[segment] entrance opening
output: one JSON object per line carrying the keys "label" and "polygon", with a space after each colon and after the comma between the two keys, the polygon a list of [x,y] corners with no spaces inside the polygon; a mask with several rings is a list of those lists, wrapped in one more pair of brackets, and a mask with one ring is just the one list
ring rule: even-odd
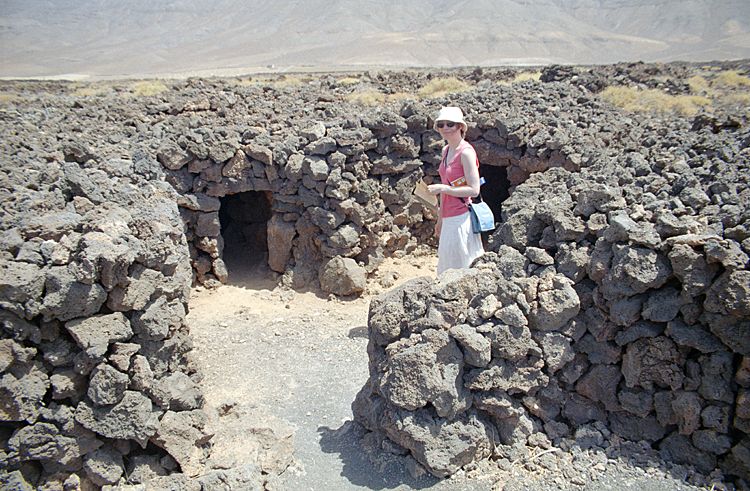
{"label": "entrance opening", "polygon": [[509,193],[510,183],[507,176],[507,168],[503,167],[486,165],[481,167],[481,174],[485,179],[485,183],[481,188],[482,198],[489,206],[493,212],[496,222],[500,222],[501,216],[502,202],[509,197]]}
{"label": "entrance opening", "polygon": [[229,283],[241,282],[261,276],[266,276],[270,269],[268,268],[267,223],[272,214],[271,209],[272,196],[270,192],[252,191],[225,196],[221,201],[219,215],[222,236],[224,240],[223,259],[229,273]]}

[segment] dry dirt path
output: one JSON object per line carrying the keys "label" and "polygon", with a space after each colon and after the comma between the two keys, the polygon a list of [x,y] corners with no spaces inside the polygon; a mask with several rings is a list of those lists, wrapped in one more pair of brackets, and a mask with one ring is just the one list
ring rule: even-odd
{"label": "dry dirt path", "polygon": [[[203,376],[203,391],[209,408],[234,408],[234,418],[219,419],[223,434],[214,438],[213,462],[226,468],[257,460],[258,449],[247,445],[246,432],[264,424],[275,430],[276,436],[293,435],[286,443],[287,454],[293,449],[293,461],[284,473],[268,485],[269,489],[285,491],[375,489],[407,490],[412,489],[455,490],[595,489],[653,491],[701,489],[686,485],[679,477],[659,469],[635,467],[600,455],[593,461],[586,461],[587,455],[580,455],[570,465],[580,469],[600,467],[595,481],[571,483],[560,474],[537,468],[530,470],[520,464],[502,472],[486,463],[473,470],[459,472],[449,480],[437,480],[414,465],[413,459],[386,452],[352,420],[351,402],[368,377],[367,338],[367,314],[371,297],[385,289],[414,277],[433,274],[437,258],[428,255],[387,261],[365,295],[354,300],[339,300],[311,292],[301,293],[276,288],[272,273],[255,270],[231,274],[230,283],[215,290],[195,289],[191,296],[188,324],[195,343],[194,356]],[[285,453],[282,448],[269,451],[272,458]],[[558,458],[558,471],[566,470]]]}
{"label": "dry dirt path", "polygon": [[[197,289],[192,293],[188,322],[195,346],[194,353],[203,376],[202,384],[207,405],[213,408],[231,406],[242,407],[257,418],[279,419],[294,428],[294,462],[272,487],[287,490],[416,489],[438,485],[435,489],[456,489],[427,475],[416,478],[404,467],[404,458],[373,451],[373,443],[363,439],[364,430],[352,422],[351,402],[368,377],[367,340],[367,316],[370,299],[385,288],[377,281],[372,282],[366,294],[356,299],[340,300],[314,292],[299,293],[277,288],[271,274],[255,272],[251,274],[235,275],[228,284],[216,290]],[[380,268],[379,277],[384,285],[395,285],[414,277],[433,274],[436,262],[435,256],[424,256],[416,259],[390,260]],[[241,457],[219,456],[230,464],[241,464]]]}

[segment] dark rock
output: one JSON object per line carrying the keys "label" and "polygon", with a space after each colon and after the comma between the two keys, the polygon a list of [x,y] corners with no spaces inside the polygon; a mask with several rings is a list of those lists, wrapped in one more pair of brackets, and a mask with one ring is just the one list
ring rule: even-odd
{"label": "dark rock", "polygon": [[640,247],[614,246],[614,252],[611,269],[603,279],[602,292],[607,299],[612,300],[645,292],[649,289],[661,287],[667,280],[672,272],[669,262],[663,255],[652,250]]}
{"label": "dark rock", "polygon": [[50,267],[45,283],[45,296],[43,302],[43,313],[47,321],[55,318],[65,321],[80,317],[88,317],[96,314],[107,299],[107,294],[103,287],[98,284],[87,284],[77,281],[73,273],[66,267]]}
{"label": "dark rock", "polygon": [[710,473],[716,466],[716,458],[710,454],[694,447],[688,438],[682,435],[672,434],[667,437],[659,444],[660,454],[664,459],[677,463],[694,465],[697,470],[703,473]]}
{"label": "dark rock", "polygon": [[730,450],[732,446],[732,442],[729,437],[712,430],[697,430],[692,435],[691,440],[694,446],[700,450],[716,455],[720,455],[724,454]]}
{"label": "dark rock", "polygon": [[584,397],[577,394],[571,394],[566,401],[561,414],[570,421],[574,427],[592,421],[605,420],[606,414],[602,407],[594,402]]}
{"label": "dark rock", "polygon": [[701,382],[698,392],[707,400],[719,401],[727,403],[732,403],[734,399],[734,395],[731,387],[732,371],[733,363],[731,354],[727,352],[718,352],[703,356],[699,359],[702,373]]}
{"label": "dark rock", "polygon": [[530,327],[545,331],[558,329],[564,326],[568,321],[576,316],[580,309],[580,301],[575,291],[567,278],[558,275],[540,279],[538,287],[536,299],[531,302],[531,310],[529,314]]}
{"label": "dark rock", "polygon": [[486,391],[496,389],[503,390],[511,394],[516,393],[527,393],[548,383],[548,376],[542,373],[541,369],[544,364],[540,359],[537,363],[533,358],[511,362],[501,359],[493,359],[487,369],[470,369],[465,378],[465,386],[471,390],[481,390]]}
{"label": "dark rock", "polygon": [[500,358],[507,360],[519,360],[531,353],[537,355],[541,354],[539,347],[531,337],[530,329],[524,326],[517,327],[500,324],[481,325],[480,332],[487,336],[491,342],[491,349],[493,357]]}
{"label": "dark rock", "polygon": [[621,409],[616,393],[617,387],[622,377],[622,375],[618,367],[610,365],[594,365],[583,377],[579,379],[576,385],[576,391],[580,394],[589,399],[603,404],[607,411],[616,411]]}
{"label": "dark rock", "polygon": [[643,418],[650,414],[654,408],[653,393],[644,390],[624,388],[618,394],[618,400],[623,409],[629,413]]}
{"label": "dark rock", "polygon": [[562,368],[575,358],[575,353],[571,346],[571,342],[569,338],[561,334],[555,333],[543,333],[536,337],[536,341],[542,349],[544,360],[548,371],[553,374]]}
{"label": "dark rock", "polygon": [[676,345],[669,339],[663,336],[652,338],[643,338],[629,344],[623,357],[622,370],[627,386],[631,388],[639,386],[647,390],[651,390],[654,384],[660,387],[669,387],[675,390],[681,387],[684,377],[680,367],[682,363],[682,356],[677,349]]}
{"label": "dark rock", "polygon": [[648,296],[644,304],[642,314],[642,318],[655,322],[668,322],[674,319],[685,301],[680,296],[680,292],[672,288],[663,288]]}
{"label": "dark rock", "polygon": [[622,350],[612,342],[598,342],[591,334],[587,334],[575,344],[574,348],[577,352],[586,354],[590,362],[596,364],[614,364],[619,362],[622,356]]}
{"label": "dark rock", "polygon": [[691,435],[694,431],[700,427],[701,399],[698,394],[693,392],[677,391],[674,395],[671,404],[674,415],[679,428],[680,434],[687,435]]}
{"label": "dark rock", "polygon": [[100,357],[106,353],[109,346],[112,342],[119,341],[128,341],[133,334],[127,318],[122,313],[112,313],[114,314],[103,315],[80,320],[74,320],[66,323],[65,327],[72,336],[80,348],[85,350],[93,356]]}
{"label": "dark rock", "polygon": [[613,432],[626,438],[635,441],[639,441],[644,440],[650,442],[656,442],[663,438],[666,433],[664,426],[653,416],[642,417],[623,412],[610,413],[610,426]]}
{"label": "dark rock", "polygon": [[711,353],[723,349],[723,344],[706,329],[699,325],[695,326],[688,326],[678,318],[668,323],[665,334],[675,341],[680,346],[688,346],[697,350],[703,353]]}
{"label": "dark rock", "polygon": [[176,411],[188,411],[201,408],[203,404],[203,396],[198,386],[188,376],[181,372],[175,372],[154,382],[148,392],[154,402],[164,409],[170,409]]}
{"label": "dark rock", "polygon": [[716,313],[728,316],[733,316],[743,318],[750,317],[750,271],[742,270],[736,271],[728,271],[721,275],[710,287],[707,292],[704,307],[708,312]]}
{"label": "dark rock", "polygon": [[650,322],[638,322],[633,324],[628,328],[617,334],[614,341],[620,346],[624,346],[643,338],[653,338],[660,335],[664,331],[664,327],[662,325]]}

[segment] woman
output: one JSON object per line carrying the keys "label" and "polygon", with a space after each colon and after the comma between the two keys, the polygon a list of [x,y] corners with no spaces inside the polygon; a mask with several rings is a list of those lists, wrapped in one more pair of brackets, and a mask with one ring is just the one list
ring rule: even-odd
{"label": "woman", "polygon": [[435,127],[447,144],[443,149],[439,171],[441,183],[428,186],[429,191],[439,197],[439,214],[435,232],[439,238],[437,275],[448,269],[469,267],[472,261],[484,253],[480,234],[473,234],[468,206],[472,197],[476,197],[480,191],[479,162],[475,150],[464,138],[468,127],[464,120],[462,110],[457,107],[443,107],[436,118]]}

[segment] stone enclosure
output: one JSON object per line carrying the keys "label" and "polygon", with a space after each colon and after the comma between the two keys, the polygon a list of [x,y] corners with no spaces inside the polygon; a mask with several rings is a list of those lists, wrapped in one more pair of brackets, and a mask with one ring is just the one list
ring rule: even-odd
{"label": "stone enclosure", "polygon": [[[432,129],[432,116],[442,104],[461,105],[472,125],[467,138],[476,146],[487,183],[484,193],[502,224],[486,241],[489,251],[472,269],[416,280],[373,301],[370,314],[370,379],[352,404],[357,421],[409,453],[434,476],[447,476],[477,459],[513,459],[528,446],[612,446],[612,435],[647,446],[667,460],[689,464],[706,475],[718,468],[733,479],[747,479],[750,462],[750,306],[749,135],[745,113],[727,110],[689,118],[628,115],[600,101],[595,93],[608,84],[639,84],[679,91],[690,66],[632,66],[597,70],[546,68],[541,82],[504,85],[512,70],[457,72],[472,88],[449,99],[410,100],[366,108],[347,101],[357,90],[412,91],[434,76],[429,73],[362,74],[356,86],[327,74],[297,83],[191,80],[175,82],[156,95],[138,98],[123,84],[86,91],[67,83],[4,83],[2,186],[0,387],[1,482],[27,488],[56,489],[160,482],[213,483],[224,472],[204,467],[211,448],[211,419],[204,409],[185,319],[190,287],[198,283],[211,287],[230,280],[235,267],[266,263],[285,287],[321,289],[335,295],[358,295],[385,256],[407,254],[432,241],[433,216],[410,194],[417,179],[435,180],[441,142]],[[259,467],[248,470],[259,483],[265,479]]]}

